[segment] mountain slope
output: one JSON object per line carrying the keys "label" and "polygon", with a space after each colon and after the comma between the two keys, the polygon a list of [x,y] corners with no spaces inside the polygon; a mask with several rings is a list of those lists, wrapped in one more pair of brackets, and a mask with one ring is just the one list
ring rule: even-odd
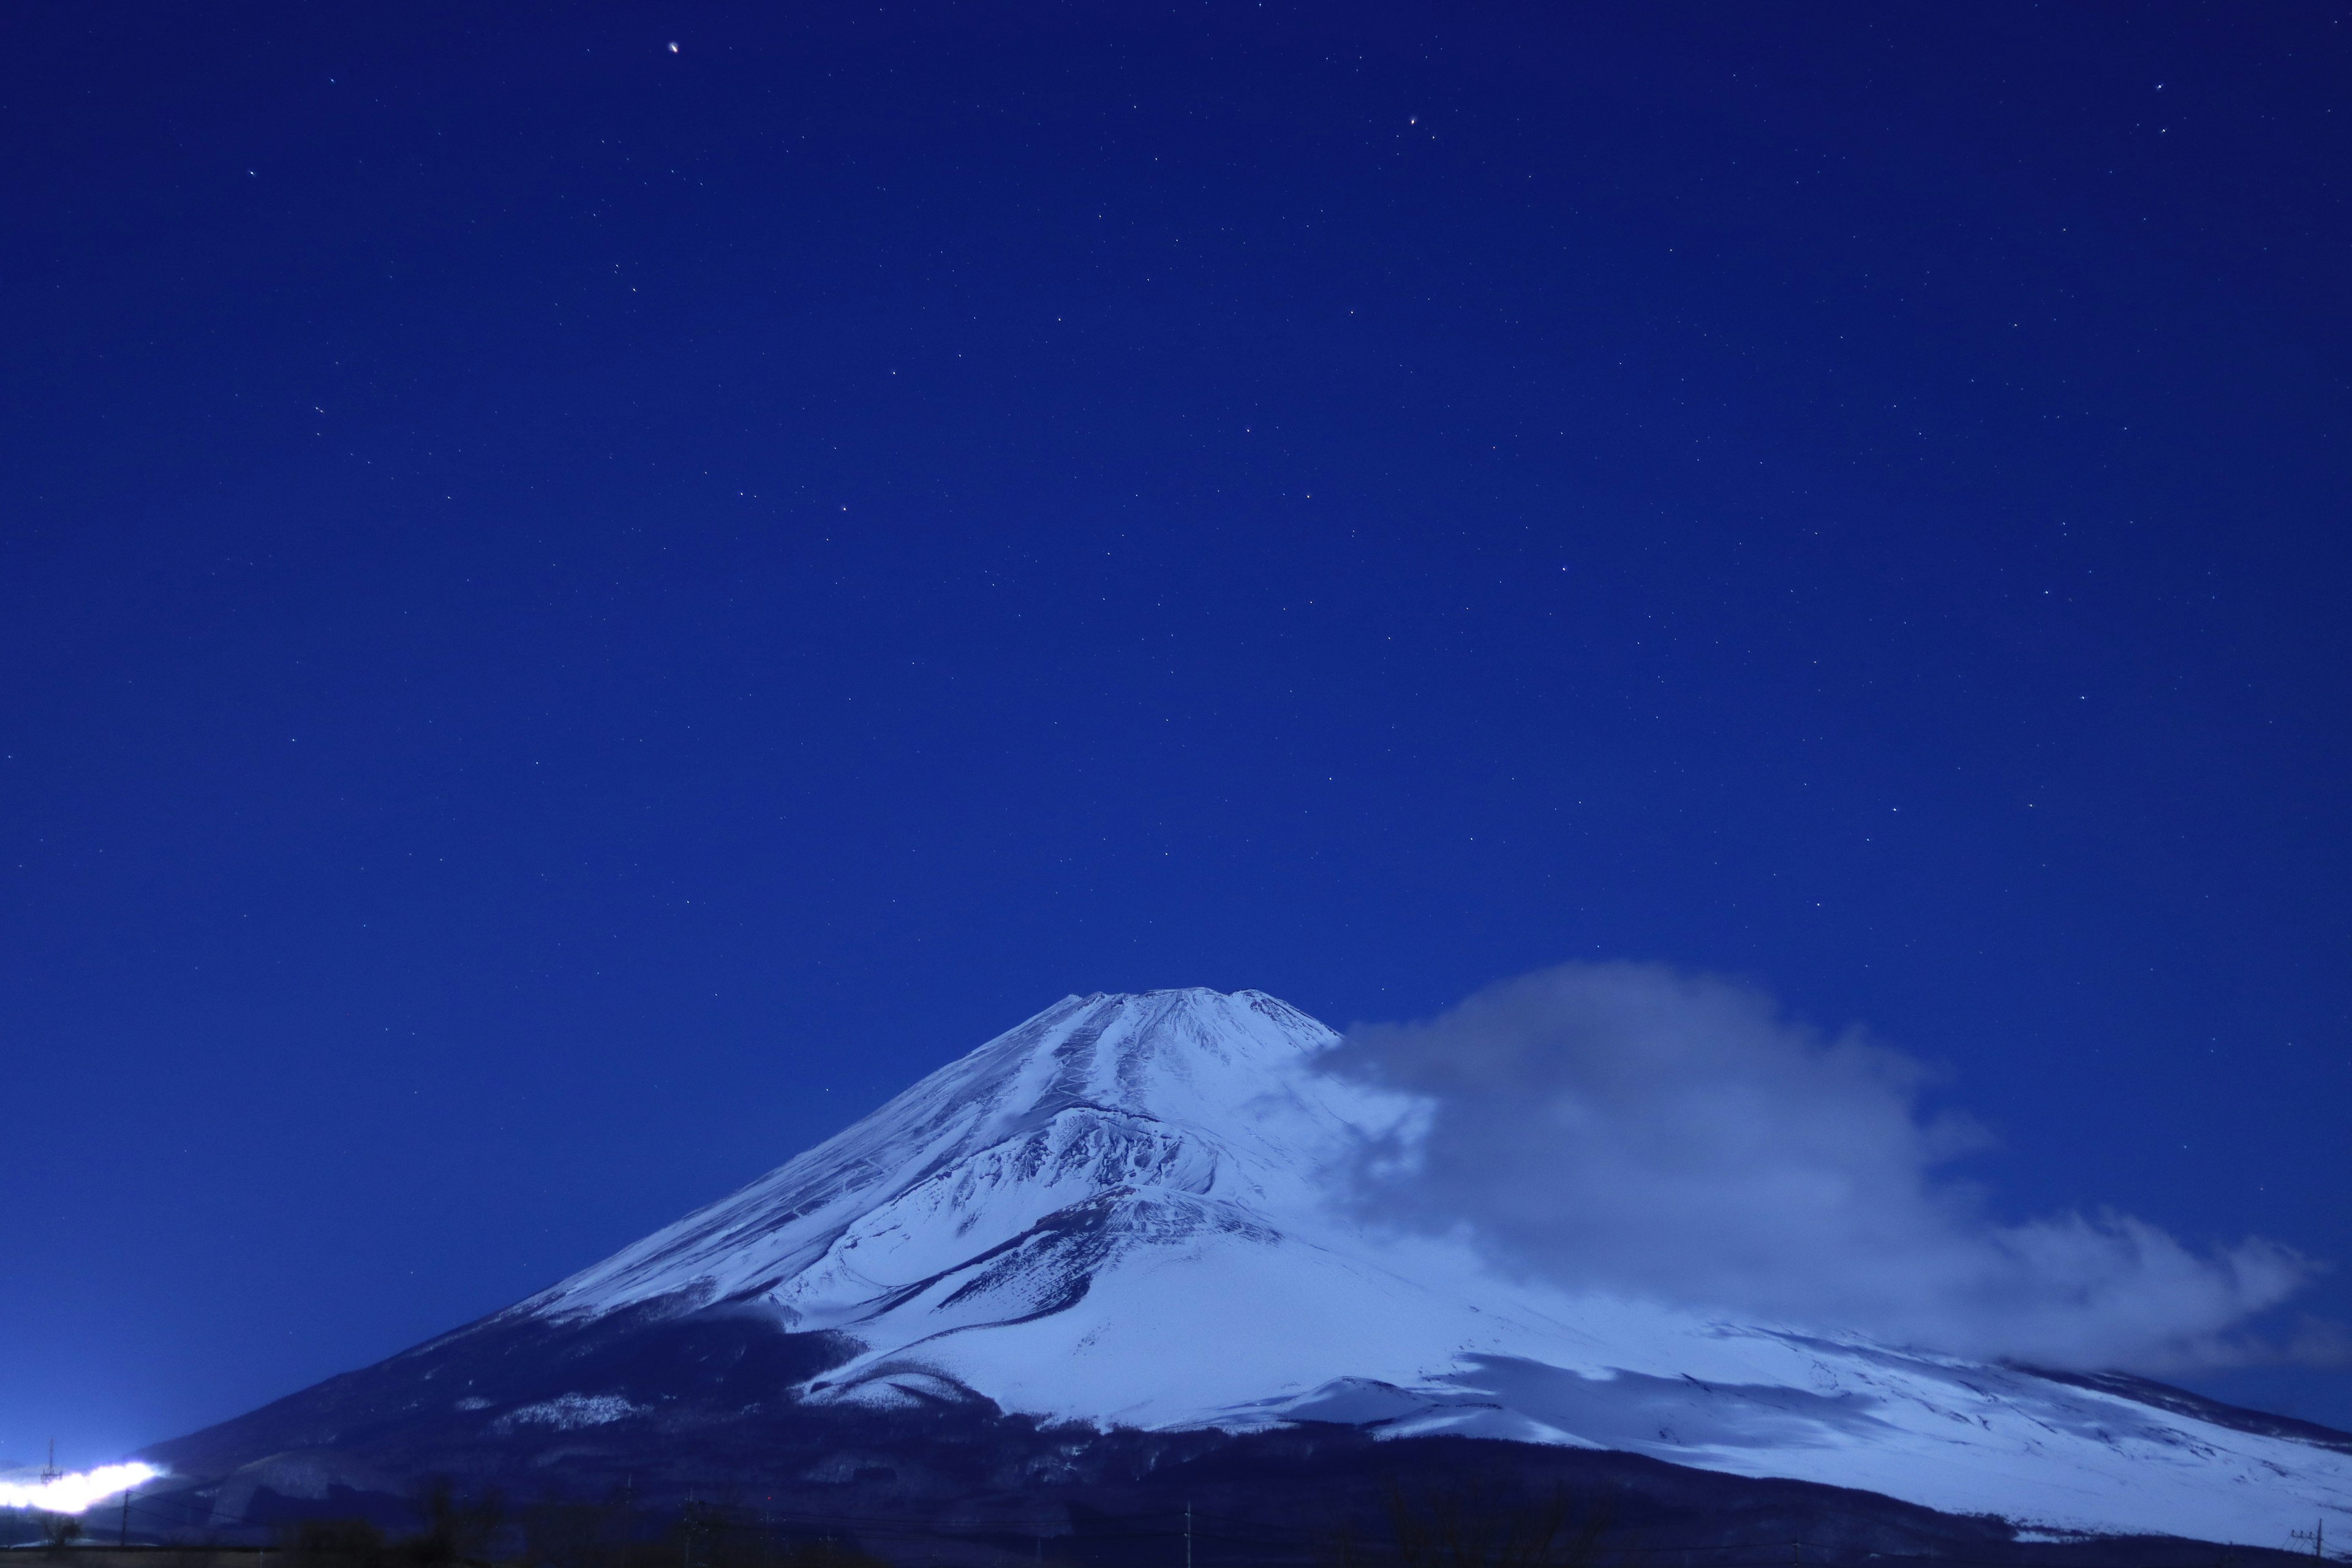
{"label": "mountain slope", "polygon": [[351,1446],[351,1434],[465,1420],[481,1436],[566,1433],[602,1442],[676,1415],[666,1403],[709,1364],[765,1357],[761,1407],[858,1419],[962,1408],[1127,1428],[1263,1431],[1333,1422],[1394,1437],[1450,1434],[1636,1454],[1727,1474],[1860,1488],[1954,1514],[1994,1514],[2044,1531],[2161,1533],[2273,1547],[2322,1514],[2352,1526],[2352,1451],[2131,1380],[2060,1378],[1768,1325],[1730,1324],[1646,1303],[1565,1296],[1491,1275],[1465,1247],[1368,1228],[1335,1201],[1335,1172],[1411,1107],[1315,1070],[1332,1032],[1268,995],[1191,990],[1066,999],[918,1084],[865,1120],[741,1190],[490,1320],[294,1401],[241,1438],[189,1439],[185,1456]]}

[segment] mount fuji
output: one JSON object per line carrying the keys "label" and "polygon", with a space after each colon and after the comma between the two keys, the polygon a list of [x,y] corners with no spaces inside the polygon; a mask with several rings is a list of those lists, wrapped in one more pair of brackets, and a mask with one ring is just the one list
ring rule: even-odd
{"label": "mount fuji", "polygon": [[[1344,1175],[1366,1146],[1410,1119],[1402,1098],[1318,1069],[1335,1033],[1271,995],[1193,989],[1066,998],[924,1079],[862,1121],[751,1184],[511,1308],[393,1358],[149,1452],[220,1522],[265,1517],[267,1502],[389,1492],[427,1468],[482,1478],[688,1475],[690,1469],[951,1492],[1078,1474],[1114,1448],[1129,1470],[1235,1443],[1345,1442],[1354,1453],[1470,1452],[1442,1438],[1684,1476],[1682,1486],[1808,1482],[1961,1517],[2013,1542],[2162,1536],[2277,1549],[2321,1519],[2352,1540],[2352,1436],[2213,1404],[2140,1379],[1996,1366],[1793,1325],[1738,1322],[1636,1300],[1570,1293],[1498,1274],[1465,1241],[1391,1232],[1348,1205]],[[993,1433],[996,1459],[958,1458],[956,1434]]]}

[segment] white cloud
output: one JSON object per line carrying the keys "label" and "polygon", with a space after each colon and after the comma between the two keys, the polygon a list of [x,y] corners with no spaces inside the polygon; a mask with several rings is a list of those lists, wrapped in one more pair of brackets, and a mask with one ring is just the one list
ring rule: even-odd
{"label": "white cloud", "polygon": [[1785,1019],[1769,995],[1736,983],[1654,964],[1572,964],[1496,985],[1424,1023],[1359,1026],[1326,1059],[1327,1068],[1418,1096],[1421,1110],[1360,1163],[1355,1191],[1370,1211],[1403,1226],[1468,1233],[1504,1268],[1575,1287],[1601,1288],[1970,1354],[2083,1367],[2179,1368],[2243,1360],[2255,1353],[2230,1332],[2296,1290],[2313,1266],[2286,1248],[2254,1238],[2207,1255],[2126,1214],[2063,1215],[2011,1225],[1990,1217],[1978,1190],[1948,1175],[1948,1162],[1985,1141],[1964,1118],[1922,1116],[1920,1064],[1853,1032],[1832,1038]]}

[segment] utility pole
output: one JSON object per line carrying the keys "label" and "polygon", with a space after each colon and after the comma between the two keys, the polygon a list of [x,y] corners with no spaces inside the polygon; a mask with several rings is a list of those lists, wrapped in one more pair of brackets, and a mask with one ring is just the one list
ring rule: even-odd
{"label": "utility pole", "polygon": [[1193,1568],[1193,1542],[1192,1509],[1188,1498],[1185,1513],[1185,1568]]}
{"label": "utility pole", "polygon": [[2325,1521],[2323,1516],[2316,1520],[2314,1531],[2294,1531],[2290,1532],[2291,1539],[2297,1541],[2309,1540],[2313,1546],[2313,1554],[2315,1560],[2325,1562],[2324,1533]]}
{"label": "utility pole", "polygon": [[135,1487],[125,1489],[122,1499],[119,1533],[119,1546],[127,1548],[128,1537],[128,1518],[131,1501]]}
{"label": "utility pole", "polygon": [[62,1474],[56,1464],[55,1456],[55,1440],[53,1436],[48,1442],[47,1460],[39,1476],[40,1482],[45,1485],[59,1479]]}

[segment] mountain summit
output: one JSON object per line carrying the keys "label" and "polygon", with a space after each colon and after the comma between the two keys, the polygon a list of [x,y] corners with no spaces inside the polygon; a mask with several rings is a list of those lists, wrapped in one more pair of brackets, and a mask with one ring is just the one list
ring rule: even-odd
{"label": "mountain summit", "polygon": [[244,1489],[350,1486],[456,1444],[478,1456],[500,1443],[540,1443],[539,1458],[742,1422],[955,1410],[1106,1429],[1248,1432],[1345,1426],[1390,1438],[1446,1434],[1641,1456],[1728,1475],[1820,1482],[2049,1531],[2166,1534],[2276,1548],[2319,1513],[2352,1521],[2352,1438],[2119,1377],[2078,1377],[1979,1363],[1784,1325],[1732,1323],[1653,1303],[1562,1292],[1496,1275],[1465,1242],[1388,1231],[1349,1204],[1348,1173],[1372,1142],[1411,1125],[1411,1102],[1318,1069],[1334,1032],[1271,995],[1193,989],[1066,998],[924,1079],[861,1121],[737,1192],[499,1315],[154,1453],[176,1469],[215,1477],[223,1509]]}

